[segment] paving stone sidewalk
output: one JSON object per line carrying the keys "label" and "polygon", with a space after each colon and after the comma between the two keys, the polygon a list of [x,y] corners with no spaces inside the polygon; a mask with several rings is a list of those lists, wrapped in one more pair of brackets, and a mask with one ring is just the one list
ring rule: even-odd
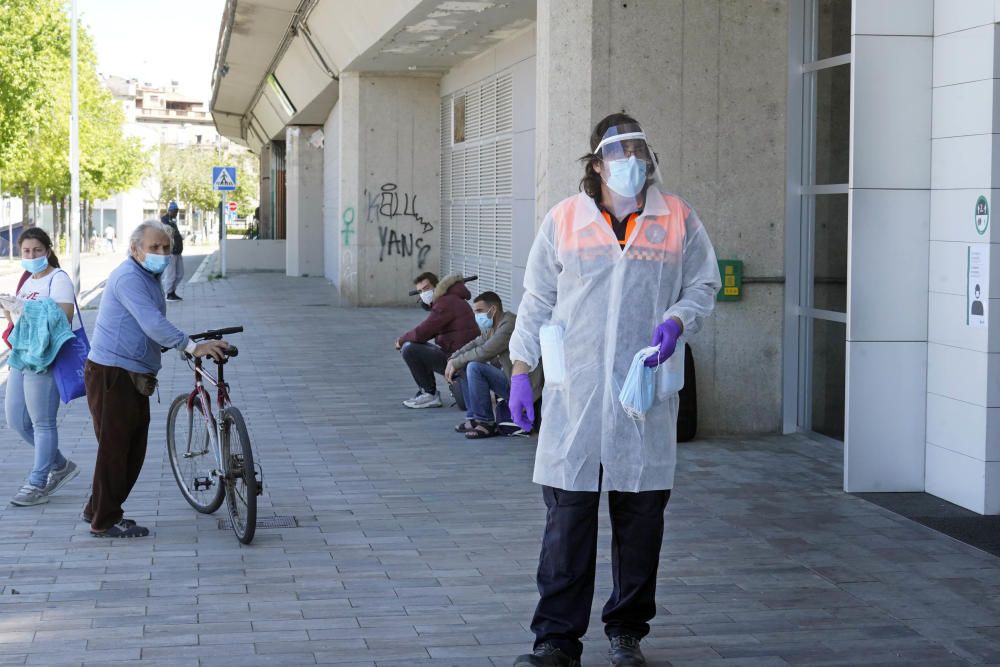
{"label": "paving stone sidewalk", "polygon": [[[462,417],[456,409],[410,411],[399,404],[415,390],[391,341],[423,314],[418,309],[340,309],[333,289],[320,279],[293,279],[274,274],[247,274],[184,286],[185,302],[168,306],[171,318],[188,330],[243,324],[248,331],[234,338],[242,354],[227,368],[236,400],[247,419],[266,485],[260,516],[295,516],[297,527],[259,530],[253,545],[243,548],[215,516],[198,515],[181,499],[163,448],[165,409],[189,381],[186,365],[167,354],[145,468],[126,511],[152,528],[153,537],[132,541],[94,540],[78,517],[92,474],[95,444],[86,405],[78,401],[61,412],[62,451],[79,463],[84,473],[40,508],[0,508],[0,664],[218,666],[337,664],[356,667],[505,666],[532,644],[528,624],[537,596],[533,579],[545,512],[539,491],[530,481],[534,440],[499,438],[469,443],[451,429]],[[719,438],[682,445],[676,488],[668,509],[659,585],[659,612],[644,646],[651,665],[703,666],[1000,664],[1000,560],[840,491],[840,449],[798,437]],[[597,601],[583,665],[607,665],[598,612],[610,590],[608,521],[602,519]],[[12,495],[29,469],[32,452],[7,430],[0,431],[0,478]]]}

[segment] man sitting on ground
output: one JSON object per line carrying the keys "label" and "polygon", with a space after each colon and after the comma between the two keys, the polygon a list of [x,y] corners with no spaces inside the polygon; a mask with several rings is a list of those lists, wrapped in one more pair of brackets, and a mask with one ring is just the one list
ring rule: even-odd
{"label": "man sitting on ground", "polygon": [[402,354],[418,387],[416,396],[403,402],[407,408],[420,408],[443,407],[437,391],[435,373],[443,374],[450,355],[477,336],[479,332],[473,312],[467,301],[471,296],[460,275],[448,275],[439,283],[436,274],[425,272],[414,278],[414,284],[419,291],[421,302],[431,310],[424,320],[413,329],[397,339],[395,346]]}
{"label": "man sitting on ground", "polygon": [[[469,439],[491,437],[498,434],[491,396],[491,391],[499,399],[507,400],[509,396],[512,365],[509,354],[509,342],[515,328],[516,314],[503,311],[502,299],[494,292],[488,291],[477,296],[473,303],[476,321],[481,332],[480,336],[454,353],[448,361],[444,374],[446,379],[459,385],[467,408],[465,421],[455,427]],[[540,364],[530,376],[537,397],[541,393],[542,373]]]}

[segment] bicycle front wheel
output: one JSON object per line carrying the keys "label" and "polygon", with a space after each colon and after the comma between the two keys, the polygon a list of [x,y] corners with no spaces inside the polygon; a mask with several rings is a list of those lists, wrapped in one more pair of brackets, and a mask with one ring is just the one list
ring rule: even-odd
{"label": "bicycle front wheel", "polygon": [[225,483],[225,496],[233,530],[241,543],[249,545],[255,534],[258,487],[253,456],[248,432],[242,415],[237,408],[228,408],[222,412],[222,455]]}
{"label": "bicycle front wheel", "polygon": [[169,409],[167,423],[167,448],[170,464],[176,481],[184,497],[193,508],[202,513],[214,513],[222,504],[224,491],[222,483],[218,476],[213,474],[216,468],[216,461],[212,445],[216,437],[210,422],[206,420],[201,401],[195,400],[189,408],[189,394],[181,394],[175,398]]}

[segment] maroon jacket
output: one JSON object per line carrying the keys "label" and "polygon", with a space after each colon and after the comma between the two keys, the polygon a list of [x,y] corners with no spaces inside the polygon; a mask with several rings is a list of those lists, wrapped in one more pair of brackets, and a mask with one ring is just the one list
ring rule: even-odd
{"label": "maroon jacket", "polygon": [[434,291],[434,298],[429,315],[413,329],[401,336],[400,342],[426,343],[433,339],[438,346],[449,355],[480,335],[473,311],[468,302],[472,295],[461,280],[461,275],[448,275],[438,284]]}

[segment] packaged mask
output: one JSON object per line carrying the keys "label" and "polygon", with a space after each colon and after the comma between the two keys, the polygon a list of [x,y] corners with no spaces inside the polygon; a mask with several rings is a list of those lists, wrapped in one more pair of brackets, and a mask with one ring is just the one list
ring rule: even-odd
{"label": "packaged mask", "polygon": [[619,399],[627,415],[635,420],[643,420],[646,413],[655,401],[657,388],[656,383],[657,369],[646,367],[644,362],[650,355],[658,353],[659,348],[655,346],[644,348],[635,354],[619,395]]}
{"label": "packaged mask", "polygon": [[563,339],[563,326],[555,323],[550,323],[539,327],[539,338],[542,360],[544,364],[546,385],[560,384],[565,381],[566,372]]}
{"label": "packaged mask", "polygon": [[663,398],[678,393],[685,385],[685,343],[682,337],[678,342],[673,355],[658,367],[657,376],[657,398]]}

